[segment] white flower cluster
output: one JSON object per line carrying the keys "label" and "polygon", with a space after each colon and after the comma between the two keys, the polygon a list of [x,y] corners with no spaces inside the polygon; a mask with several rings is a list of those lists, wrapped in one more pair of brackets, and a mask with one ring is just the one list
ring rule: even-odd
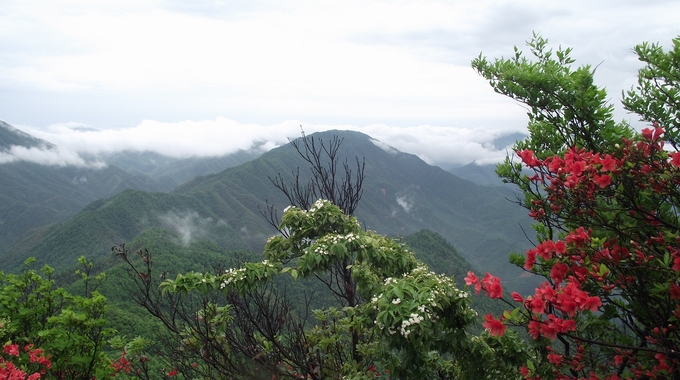
{"label": "white flower cluster", "polygon": [[400,329],[400,333],[404,338],[408,338],[412,331],[412,330],[408,328],[412,325],[417,324],[424,320],[424,317],[416,313],[412,313],[409,317],[411,317],[407,320],[403,320]]}
{"label": "white flower cluster", "polygon": [[313,252],[320,255],[328,255],[330,252],[325,248],[328,248],[324,245],[319,244],[314,248]]}
{"label": "white flower cluster", "polygon": [[308,212],[311,213],[313,213],[322,208],[323,206],[327,204],[331,204],[331,202],[327,200],[322,199],[318,199],[312,206],[309,210]]}
{"label": "white flower cluster", "polygon": [[285,207],[283,211],[283,213],[285,213],[291,209],[295,207],[291,205],[290,205],[286,207]]}
{"label": "white flower cluster", "polygon": [[346,235],[327,235],[318,240],[316,246],[313,251],[313,253],[324,255],[328,255],[329,253],[328,247],[344,242],[350,243],[354,241],[359,237],[355,233],[350,233]]}
{"label": "white flower cluster", "polygon": [[220,285],[220,289],[223,289],[230,284],[241,280],[245,278],[245,274],[246,270],[245,268],[231,268],[225,271],[225,279]]}
{"label": "white flower cluster", "polygon": [[[378,308],[377,304],[379,299],[382,298],[383,294],[384,293],[382,293],[377,296],[373,296],[371,300],[372,305],[373,303],[373,308],[374,310],[378,310]],[[381,329],[383,328],[381,327],[380,327]],[[377,321],[376,322],[377,324]]]}

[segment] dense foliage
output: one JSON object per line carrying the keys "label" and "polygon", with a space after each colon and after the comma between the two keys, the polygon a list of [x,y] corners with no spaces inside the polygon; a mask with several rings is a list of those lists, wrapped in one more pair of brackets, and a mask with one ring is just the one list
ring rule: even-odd
{"label": "dense foliage", "polygon": [[89,278],[90,263],[81,258],[80,263],[83,267],[80,273],[88,286],[85,291],[85,296],[75,296],[56,286],[52,278],[53,270],[46,266],[39,272],[31,267],[32,261],[27,261],[27,268],[20,274],[0,274],[0,336],[6,343],[0,369],[8,371],[8,375],[21,375],[18,371],[23,372],[29,370],[56,379],[87,379],[108,377],[111,372],[108,358],[103,352],[106,342],[115,333],[108,326],[103,316],[107,308],[105,298],[92,288],[102,279]]}
{"label": "dense foliage", "polygon": [[[298,172],[289,186],[280,175],[272,180],[291,203],[279,218],[273,206],[264,212],[279,233],[268,240],[260,261],[245,254],[239,263],[219,267],[221,248],[209,241],[193,242],[194,261],[176,254],[179,241],[133,250],[124,244],[111,248],[124,267],[113,268],[116,302],[127,296],[153,317],[136,323],[156,334],[128,339],[114,334],[103,317],[108,312],[105,298],[97,291],[104,277],[93,277],[93,264],[79,259],[80,290],[72,293],[56,286],[50,266],[36,272],[30,260],[22,274],[0,274],[0,338],[6,340],[0,358],[0,376],[8,378],[129,378],[322,379],[331,378],[366,379],[379,377],[401,379],[680,379],[680,214],[680,146],[678,124],[680,108],[680,37],[668,53],[655,44],[641,44],[634,50],[645,65],[640,71],[638,85],[623,95],[624,107],[652,125],[638,133],[624,122],[615,123],[605,90],[594,85],[594,70],[587,65],[573,69],[570,49],[550,51],[546,40],[537,35],[529,43],[532,59],[516,48],[514,58],[489,61],[480,55],[472,65],[496,90],[528,106],[530,137],[515,144],[514,154],[498,167],[498,174],[523,192],[518,201],[535,221],[537,243],[523,255],[513,255],[510,261],[544,280],[531,294],[507,293],[498,276],[477,274],[459,256],[436,251],[444,246],[437,236],[424,231],[404,240],[416,246],[430,246],[423,258],[449,274],[456,273],[475,293],[487,296],[480,330],[471,295],[446,274],[435,273],[401,242],[365,229],[353,214],[361,197],[365,164],[357,160],[356,171],[335,159],[340,139],[320,148],[308,139],[293,147],[312,168],[312,180],[306,184]],[[160,229],[147,229],[145,236],[157,244],[167,233]],[[112,317],[139,315],[122,305]],[[493,312],[499,299],[512,308],[504,312]],[[110,360],[103,351],[107,340],[116,351]],[[151,200],[166,204],[164,196],[147,196]],[[122,225],[128,215],[113,213]],[[105,210],[107,200],[90,207]],[[190,265],[196,269],[172,276]]]}
{"label": "dense foliage", "polygon": [[[527,60],[517,48],[514,58],[497,60],[491,63],[480,56],[472,65],[490,81],[494,89],[527,105],[530,109],[529,138],[514,145],[516,157],[509,157],[497,172],[508,181],[519,186],[525,197],[519,201],[536,221],[538,244],[523,257],[514,257],[514,262],[547,279],[531,296],[511,295],[518,306],[498,319],[486,316],[493,334],[502,336],[506,323],[526,326],[538,349],[537,354],[521,371],[525,378],[586,378],[597,379],[644,378],[680,378],[680,333],[676,328],[680,312],[680,238],[678,206],[680,199],[680,155],[677,151],[678,71],[680,64],[680,39],[674,40],[674,50],[666,53],[659,46],[643,44],[634,49],[646,65],[639,73],[639,87],[624,95],[624,106],[654,125],[638,134],[626,125],[612,121],[612,106],[607,103],[605,91],[593,84],[593,71],[588,65],[571,71],[570,50],[548,51],[545,39],[536,36],[529,44],[536,61]],[[484,282],[471,275],[467,280],[470,285],[482,286]]]}
{"label": "dense foliage", "polygon": [[[133,279],[142,287],[140,300],[176,337],[173,356],[178,372],[188,377],[208,375],[213,378],[309,378],[317,379],[338,377],[357,378],[374,378],[377,373],[388,373],[397,378],[506,378],[526,361],[521,343],[514,333],[495,338],[485,332],[479,337],[467,331],[477,317],[470,307],[469,293],[459,290],[450,277],[436,274],[415,259],[412,253],[396,241],[362,229],[355,218],[347,215],[328,201],[319,200],[308,210],[291,207],[284,212],[280,228],[288,231],[288,236],[274,236],[266,245],[264,260],[217,273],[188,273],[162,282],[158,293],[149,285],[154,275],[151,257],[148,252],[129,253],[122,246],[117,253],[134,268]],[[305,321],[301,309],[292,310],[282,297],[270,297],[277,292],[271,285],[277,276],[286,275],[297,279],[316,278],[331,285],[331,292],[350,285],[346,282],[334,283],[336,277],[328,277],[334,265],[349,260],[358,302],[354,306],[330,305],[313,311],[313,318]],[[184,312],[193,305],[192,312]],[[131,260],[130,256],[143,258]]]}

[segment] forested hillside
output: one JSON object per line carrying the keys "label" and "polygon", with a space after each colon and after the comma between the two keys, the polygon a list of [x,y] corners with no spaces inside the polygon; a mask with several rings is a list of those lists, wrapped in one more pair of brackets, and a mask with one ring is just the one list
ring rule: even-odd
{"label": "forested hillside", "polygon": [[[594,84],[592,66],[572,67],[571,49],[550,50],[546,39],[534,34],[526,56],[516,47],[512,57],[489,60],[481,54],[471,65],[498,91],[530,108],[529,137],[513,144],[513,154],[497,167],[497,173],[523,195],[510,203],[506,186],[478,186],[359,133],[332,131],[303,137],[240,166],[190,181],[169,193],[129,190],[91,203],[70,220],[23,239],[1,262],[16,274],[0,270],[0,377],[11,379],[277,379],[518,379],[680,380],[680,212],[680,123],[679,119],[680,38],[673,40],[674,50],[643,42],[634,51],[645,66],[639,71],[638,86],[623,94],[623,106],[651,125],[638,132],[625,122],[615,122],[607,92]],[[528,245],[512,226],[525,224],[528,211],[537,244],[509,258],[526,276],[508,270],[504,256],[514,248]],[[26,146],[50,150],[52,146],[6,128],[13,143],[24,138]],[[537,287],[527,277],[542,279]],[[2,160],[14,160],[4,150]]]}
{"label": "forested hillside", "polygon": [[[149,228],[156,227],[172,231],[176,240],[188,246],[195,240],[207,239],[228,250],[240,249],[261,250],[265,242],[275,231],[262,215],[268,201],[281,211],[289,203],[269,180],[280,174],[283,182],[292,181],[295,169],[300,167],[300,179],[305,182],[311,174],[292,146],[286,145],[266,153],[256,159],[217,174],[197,178],[166,194],[129,190],[109,199],[94,202],[77,215],[42,237],[15,249],[5,259],[7,268],[18,268],[25,257],[34,256],[41,262],[71,262],[80,255],[96,258],[103,256],[112,245],[131,240]],[[355,214],[366,228],[394,236],[407,235],[427,228],[441,234],[478,268],[494,269],[509,280],[518,276],[521,272],[506,262],[509,251],[522,252],[528,245],[521,228],[529,229],[525,211],[507,200],[515,195],[508,189],[480,186],[461,179],[437,167],[428,165],[414,155],[402,153],[358,132],[330,131],[309,136],[321,140],[328,140],[336,135],[344,139],[340,152],[339,163],[346,158],[351,166],[357,158],[364,158],[366,163],[363,199]]]}
{"label": "forested hillside", "polygon": [[[55,146],[45,141],[35,138],[12,127],[4,122],[0,122],[0,154],[8,162],[0,162],[0,230],[0,257],[6,254],[11,254],[9,247],[31,231],[39,236],[45,231],[40,231],[53,223],[63,221],[74,215],[90,202],[113,195],[128,188],[152,191],[164,191],[170,189],[144,175],[132,175],[114,166],[98,167],[80,167],[56,163],[52,164],[29,162],[22,160],[11,161],[10,149],[33,150],[33,154],[40,156],[39,151],[55,152]],[[31,242],[24,242],[20,247]]]}

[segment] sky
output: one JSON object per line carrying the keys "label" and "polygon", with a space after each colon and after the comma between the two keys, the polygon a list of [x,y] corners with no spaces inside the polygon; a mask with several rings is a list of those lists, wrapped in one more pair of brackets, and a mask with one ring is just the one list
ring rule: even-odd
{"label": "sky", "polygon": [[73,155],[109,153],[124,150],[151,151],[179,157],[221,155],[249,148],[256,143],[272,149],[300,135],[300,125],[306,133],[331,129],[356,129],[405,152],[417,154],[427,162],[444,166],[499,162],[506,154],[505,147],[494,146],[494,139],[526,129],[526,109],[493,91],[487,82],[471,69],[470,62],[481,53],[490,58],[512,55],[514,45],[522,47],[535,31],[548,39],[552,47],[572,47],[576,63],[597,66],[595,82],[607,88],[618,120],[638,121],[619,107],[620,93],[633,87],[640,64],[631,49],[643,40],[668,46],[680,33],[677,23],[680,2],[647,0],[555,1],[535,0],[491,1],[341,1],[101,0],[1,0],[0,5],[0,119],[32,135],[55,143],[67,164]]}

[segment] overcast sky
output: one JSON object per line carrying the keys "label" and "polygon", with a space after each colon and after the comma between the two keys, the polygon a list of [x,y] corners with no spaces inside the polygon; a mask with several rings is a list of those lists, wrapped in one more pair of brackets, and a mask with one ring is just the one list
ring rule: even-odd
{"label": "overcast sky", "polygon": [[[550,40],[552,46],[572,46],[577,63],[597,65],[596,81],[607,88],[613,103],[618,107],[621,90],[631,89],[640,64],[630,49],[642,41],[658,42],[667,47],[679,33],[680,2],[647,0],[529,1],[322,1],[118,0],[114,1],[68,0],[1,0],[0,5],[0,120],[58,145],[62,151],[96,153],[123,149],[150,150],[179,156],[221,154],[249,148],[253,141],[267,142],[266,147],[275,147],[298,135],[301,124],[307,133],[327,129],[352,129],[362,131],[401,150],[419,155],[430,163],[457,164],[499,161],[506,152],[489,144],[494,138],[525,129],[525,109],[497,94],[470,67],[470,61],[481,52],[488,57],[510,56],[514,45],[523,46],[535,30]],[[618,108],[617,119],[636,120]]]}

